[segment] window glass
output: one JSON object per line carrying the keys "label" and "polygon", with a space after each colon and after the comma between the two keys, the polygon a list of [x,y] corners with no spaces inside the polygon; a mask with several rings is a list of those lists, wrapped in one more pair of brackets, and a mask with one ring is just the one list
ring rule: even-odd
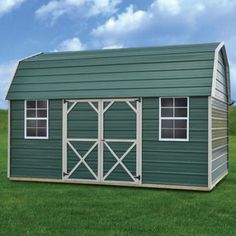
{"label": "window glass", "polygon": [[174,138],[174,136],[173,129],[162,129],[162,138],[170,139]]}
{"label": "window glass", "polygon": [[162,108],[161,111],[161,116],[164,117],[173,117],[173,108]]}
{"label": "window glass", "polygon": [[38,118],[43,117],[47,117],[47,110],[37,110],[37,116]]}
{"label": "window glass", "polygon": [[188,137],[188,98],[161,98],[160,109],[160,133],[159,137],[164,140],[186,140]]}
{"label": "window glass", "polygon": [[38,133],[37,132],[38,136],[42,137],[46,136],[46,128],[39,128],[37,129]]}
{"label": "window glass", "polygon": [[175,117],[187,117],[187,108],[175,108]]}
{"label": "window glass", "polygon": [[37,108],[47,108],[47,101],[37,101]]}
{"label": "window glass", "polygon": [[36,101],[27,101],[27,108],[36,108]]}
{"label": "window glass", "polygon": [[166,99],[162,99],[161,102],[161,106],[164,107],[173,107],[173,98],[164,98]]}
{"label": "window glass", "polygon": [[187,120],[175,120],[175,128],[177,129],[181,128],[185,128],[186,130],[187,126]]}
{"label": "window glass", "polygon": [[173,125],[173,120],[162,120],[162,128],[171,128],[171,130],[174,126],[173,127],[174,123]]}
{"label": "window glass", "polygon": [[187,107],[187,98],[175,98],[175,106],[178,107]]}
{"label": "window glass", "polygon": [[37,123],[39,128],[42,128],[46,127],[47,121],[45,120],[38,120]]}
{"label": "window glass", "polygon": [[186,139],[187,138],[186,135],[186,129],[176,129],[175,132],[175,138],[178,139]]}
{"label": "window glass", "polygon": [[36,128],[28,128],[27,126],[27,136],[32,136],[30,137],[36,136]]}
{"label": "window glass", "polygon": [[27,117],[36,117],[36,110],[27,110]]}
{"label": "window glass", "polygon": [[31,128],[34,127],[36,128],[37,126],[37,121],[35,120],[27,120],[27,127]]}
{"label": "window glass", "polygon": [[26,121],[25,123],[26,125],[25,130],[26,134],[25,134],[27,138],[47,138],[47,129],[48,131],[47,123],[48,115],[47,113],[48,105],[47,101],[26,101],[26,107],[25,105],[26,113],[25,111],[26,117],[25,116]]}

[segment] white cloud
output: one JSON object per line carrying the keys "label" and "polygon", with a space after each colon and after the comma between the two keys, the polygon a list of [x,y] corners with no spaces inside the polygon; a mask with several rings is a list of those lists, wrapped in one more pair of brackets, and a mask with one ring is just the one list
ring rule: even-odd
{"label": "white cloud", "polygon": [[[115,44],[121,44],[127,46],[136,46],[140,42],[145,45],[152,44],[166,44],[191,41],[191,37],[193,36],[198,39],[201,38],[202,31],[201,27],[205,27],[204,29],[207,33],[207,26],[209,31],[213,31],[207,35],[203,35],[205,39],[209,38],[211,40],[219,40],[220,36],[219,34],[215,36],[214,33],[215,29],[220,27],[214,22],[219,22],[219,18],[223,15],[227,17],[229,12],[234,12],[236,5],[236,1],[224,0],[211,0],[207,1],[201,0],[191,0],[187,1],[183,0],[154,0],[146,9],[140,10],[131,5],[122,12],[106,20],[103,24],[99,25],[91,31],[92,36],[104,47],[104,45]],[[143,38],[145,34],[145,41]]]}
{"label": "white cloud", "polygon": [[44,18],[51,17],[53,21],[53,22],[63,15],[67,15],[71,16],[76,15],[89,17],[102,14],[112,14],[117,11],[117,7],[121,2],[123,0],[52,0],[47,3],[48,4],[43,5],[38,9],[37,9],[35,13],[38,18]]}
{"label": "white cloud", "polygon": [[8,107],[7,106],[7,104],[5,100],[5,97],[11,81],[14,75],[15,69],[17,64],[15,60],[14,61],[10,61],[6,63],[0,64],[0,109]]}
{"label": "white cloud", "polygon": [[[130,6],[126,8],[125,12],[122,13],[117,15],[117,17],[112,17],[107,20],[104,24],[99,26],[95,29],[92,30],[92,35],[99,38],[101,37],[104,39],[104,43],[109,45],[109,44],[113,45],[120,44],[120,43],[116,41],[120,39],[118,38],[123,37],[124,34],[128,34],[136,31],[147,24],[147,23],[151,21],[152,15],[147,13],[146,11],[140,10],[135,11],[133,5],[130,5]],[[114,38],[115,40],[112,39]]]}
{"label": "white cloud", "polygon": [[123,1],[121,0],[94,0],[92,1],[91,2],[91,6],[88,13],[91,17],[93,15],[106,14],[112,14],[116,12],[117,10],[117,6]]}
{"label": "white cloud", "polygon": [[0,3],[0,16],[4,14],[9,12],[16,7],[22,4],[25,0],[1,0]]}
{"label": "white cloud", "polygon": [[180,4],[178,0],[157,0],[159,1],[154,1],[151,7],[157,8],[160,12],[164,12],[165,14],[167,13],[172,15],[176,15],[180,13],[181,11],[181,9]]}
{"label": "white cloud", "polygon": [[80,51],[85,49],[85,47],[81,42],[79,38],[75,37],[74,38],[68,39],[62,42],[55,51]]}

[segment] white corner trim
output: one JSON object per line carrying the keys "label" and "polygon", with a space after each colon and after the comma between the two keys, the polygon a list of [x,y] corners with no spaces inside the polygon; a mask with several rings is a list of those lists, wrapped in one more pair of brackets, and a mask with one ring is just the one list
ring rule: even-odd
{"label": "white corner trim", "polygon": [[208,188],[212,189],[212,100],[210,95],[208,98]]}
{"label": "white corner trim", "polygon": [[11,101],[8,101],[8,158],[7,173],[7,177],[10,178],[10,156],[11,146],[10,148],[11,144],[11,126],[10,128],[11,124],[11,110],[10,112],[11,106]]}

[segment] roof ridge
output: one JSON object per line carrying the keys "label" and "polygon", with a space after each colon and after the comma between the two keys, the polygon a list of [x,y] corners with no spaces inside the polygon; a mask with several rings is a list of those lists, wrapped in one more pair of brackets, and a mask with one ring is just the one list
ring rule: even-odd
{"label": "roof ridge", "polygon": [[159,49],[157,48],[163,49],[168,48],[187,47],[209,45],[214,45],[216,46],[220,44],[222,42],[208,42],[206,43],[199,43],[181,44],[172,44],[153,46],[135,47],[120,48],[100,49],[94,49],[73,51],[69,51],[47,52],[43,52],[44,55],[48,55],[65,54],[84,53],[102,52],[109,51],[122,51],[127,50],[131,51],[138,50]]}

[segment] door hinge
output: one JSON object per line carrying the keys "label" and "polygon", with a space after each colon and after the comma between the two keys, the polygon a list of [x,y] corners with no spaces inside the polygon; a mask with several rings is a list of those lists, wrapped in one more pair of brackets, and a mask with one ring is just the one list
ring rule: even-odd
{"label": "door hinge", "polygon": [[135,176],[133,177],[139,180],[141,179],[141,176],[139,174],[138,176]]}
{"label": "door hinge", "polygon": [[63,176],[65,176],[70,175],[68,173],[64,172],[63,171]]}
{"label": "door hinge", "polygon": [[135,100],[135,101],[140,103],[141,101],[141,97],[139,97],[139,98]]}

